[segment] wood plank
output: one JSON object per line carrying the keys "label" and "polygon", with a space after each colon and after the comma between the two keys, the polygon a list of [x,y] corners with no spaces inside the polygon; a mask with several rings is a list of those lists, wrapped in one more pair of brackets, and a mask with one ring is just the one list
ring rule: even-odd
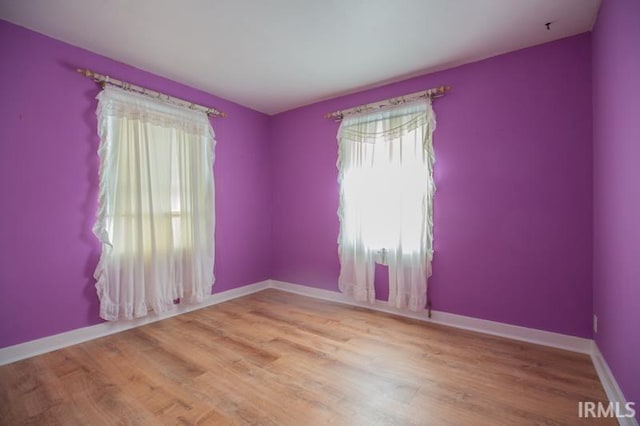
{"label": "wood plank", "polygon": [[311,425],[320,424],[411,425],[590,424],[616,424],[615,419],[578,419],[578,401],[608,402],[589,356],[433,324],[274,290],[266,291],[15,363],[0,367],[0,424],[100,425],[105,424],[212,424]]}

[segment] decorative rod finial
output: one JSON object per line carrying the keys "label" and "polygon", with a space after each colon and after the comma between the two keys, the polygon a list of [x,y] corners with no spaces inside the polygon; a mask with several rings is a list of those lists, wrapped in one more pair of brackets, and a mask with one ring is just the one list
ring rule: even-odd
{"label": "decorative rod finial", "polygon": [[86,77],[90,77],[92,74],[92,72],[87,69],[79,68],[78,67],[77,72],[85,76]]}

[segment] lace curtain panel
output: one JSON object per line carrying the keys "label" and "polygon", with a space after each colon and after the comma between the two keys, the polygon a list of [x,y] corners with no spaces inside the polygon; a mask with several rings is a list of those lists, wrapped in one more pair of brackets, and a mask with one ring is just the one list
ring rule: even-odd
{"label": "lace curtain panel", "polygon": [[337,166],[339,171],[340,201],[338,214],[340,219],[339,252],[341,267],[338,285],[341,291],[358,301],[375,302],[374,271],[376,262],[388,265],[389,275],[389,303],[392,307],[417,311],[424,309],[426,302],[427,279],[431,274],[431,262],[433,255],[433,197],[435,190],[433,175],[434,154],[432,144],[432,135],[435,128],[435,116],[429,99],[365,115],[350,117],[343,120],[338,133],[339,155]]}
{"label": "lace curtain panel", "polygon": [[100,300],[100,316],[107,320],[128,319],[144,316],[151,310],[158,313],[171,309],[177,300],[188,303],[199,303],[210,293],[213,284],[214,240],[214,190],[213,171],[215,136],[206,114],[173,106],[113,87],[107,86],[98,96],[98,122],[100,167],[99,206],[94,232],[101,242],[102,252],[95,273],[97,294]]}

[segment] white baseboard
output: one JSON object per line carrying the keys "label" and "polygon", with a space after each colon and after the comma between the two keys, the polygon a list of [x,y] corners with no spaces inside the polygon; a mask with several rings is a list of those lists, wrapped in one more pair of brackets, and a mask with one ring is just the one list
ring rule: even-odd
{"label": "white baseboard", "polygon": [[[601,383],[610,402],[616,402],[623,408],[628,401],[625,398],[617,382],[604,357],[600,351],[594,340],[592,347],[591,358]],[[619,417],[618,420],[620,426],[639,426],[638,422],[635,418]],[[635,409],[636,411],[640,410],[639,401],[637,401]]]}
{"label": "white baseboard", "polygon": [[158,321],[181,314],[192,311],[247,295],[269,288],[270,280],[264,281],[210,295],[206,300],[196,305],[177,304],[174,309],[157,315],[153,314],[138,319],[123,321],[106,322],[46,337],[0,349],[0,366],[73,345]]}
{"label": "white baseboard", "polygon": [[7,347],[0,349],[0,366],[62,348],[136,327],[247,295],[269,288],[290,292],[306,296],[375,310],[420,320],[517,340],[584,353],[592,354],[593,340],[544,331],[437,311],[432,311],[432,318],[428,318],[426,312],[415,312],[401,311],[388,306],[386,302],[378,301],[374,304],[356,302],[342,293],[274,280],[267,280],[211,295],[203,303],[196,305],[178,304],[173,310],[157,315],[153,315],[129,321],[106,322]]}
{"label": "white baseboard", "polygon": [[[386,302],[378,301],[374,304],[357,302],[336,291],[332,291],[274,280],[264,281],[211,295],[203,303],[196,305],[176,305],[175,309],[158,315],[153,315],[130,321],[106,322],[19,344],[0,349],[0,366],[94,339],[137,327],[181,314],[213,305],[271,288],[319,299],[366,308],[424,321],[546,346],[563,349],[590,355],[600,380],[610,401],[625,404],[626,400],[604,358],[593,340],[470,317],[432,310],[432,317],[428,318],[426,312],[413,312],[401,311],[388,306]],[[640,426],[634,418],[618,418],[621,426]]]}
{"label": "white baseboard", "polygon": [[301,285],[272,280],[269,287],[281,290],[311,297],[357,306],[411,318],[422,321],[440,324],[459,328],[536,344],[568,350],[587,354],[591,354],[593,341],[589,339],[513,325],[432,310],[432,317],[428,318],[426,310],[422,312],[401,311],[391,307],[386,302],[378,301],[374,304],[357,302],[338,292],[309,287]]}

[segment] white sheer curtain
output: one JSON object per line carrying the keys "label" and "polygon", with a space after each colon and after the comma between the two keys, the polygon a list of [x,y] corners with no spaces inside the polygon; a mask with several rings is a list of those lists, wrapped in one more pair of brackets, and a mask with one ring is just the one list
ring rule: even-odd
{"label": "white sheer curtain", "polygon": [[207,116],[203,113],[172,106],[144,96],[108,86],[98,95],[98,120],[100,167],[99,210],[94,232],[102,244],[101,258],[95,271],[96,287],[100,303],[100,316],[106,320],[129,319],[146,315],[148,311],[163,312],[173,307],[176,299],[189,303],[197,303],[210,294],[213,283],[214,241],[214,193],[213,170],[215,137]]}
{"label": "white sheer curtain", "polygon": [[339,254],[341,266],[339,285],[341,291],[359,301],[375,302],[374,267],[376,262],[389,265],[389,304],[396,308],[417,311],[424,309],[426,302],[427,279],[431,274],[431,262],[433,254],[432,216],[435,187],[433,176],[434,155],[432,145],[432,134],[435,128],[435,116],[429,99],[417,103],[407,104],[378,112],[346,118],[342,121],[338,135],[339,151],[338,166],[341,191],[339,213],[340,221]]}

